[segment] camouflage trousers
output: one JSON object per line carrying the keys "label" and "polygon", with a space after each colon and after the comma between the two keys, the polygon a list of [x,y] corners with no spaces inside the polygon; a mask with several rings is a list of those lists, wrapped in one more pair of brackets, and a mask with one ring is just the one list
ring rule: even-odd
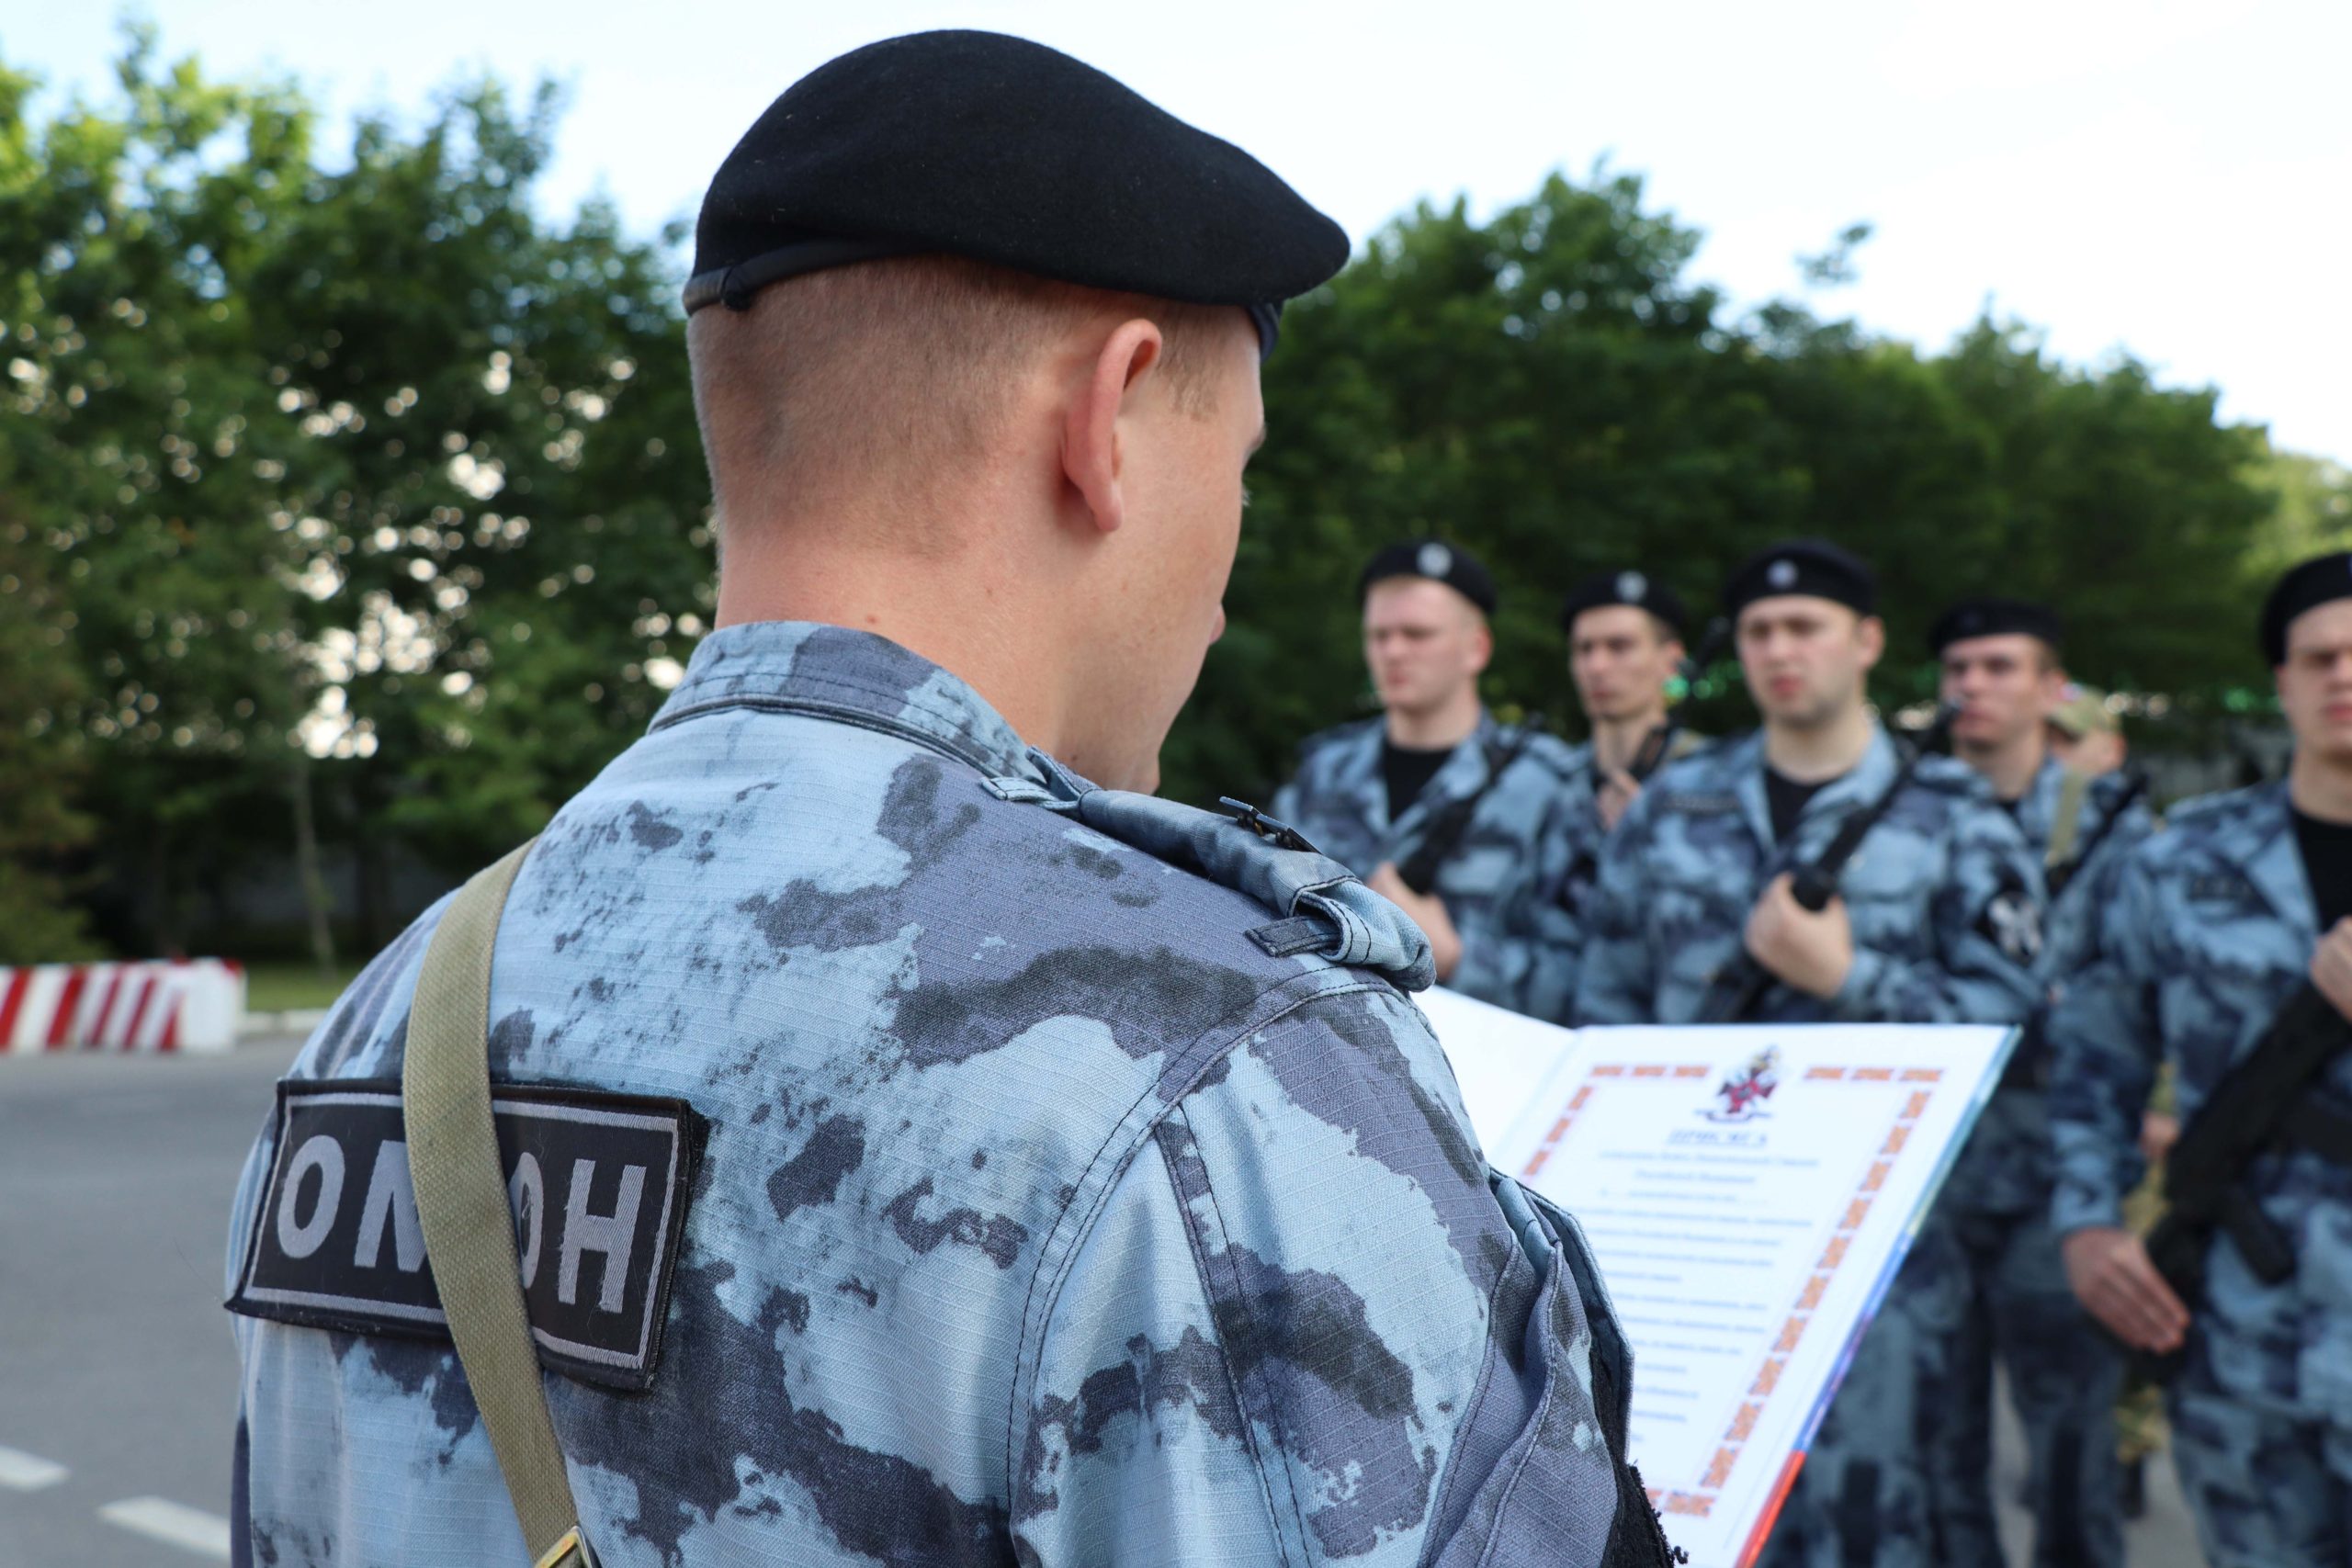
{"label": "camouflage trousers", "polygon": [[2042,1209],[2018,1213],[1953,1213],[1949,1215],[1963,1272],[1963,1304],[1947,1364],[1953,1381],[1949,1418],[1939,1424],[1932,1487],[1942,1562],[1998,1566],[2005,1561],[1997,1535],[1991,1475],[1995,1361],[2004,1369],[2028,1446],[2028,1502],[2034,1519],[2033,1568],[2120,1568],[2125,1559],[2113,1412],[2125,1373],[2124,1357],[2082,1308],[2066,1280],[2060,1245]]}
{"label": "camouflage trousers", "polygon": [[1962,1316],[1965,1277],[1957,1235],[1933,1217],[1922,1228],[1876,1315],[1865,1332],[1759,1558],[1760,1568],[1940,1568],[1949,1559],[1939,1550],[1933,1485],[1934,1434],[1950,1413],[1951,1371],[1948,1358]]}
{"label": "camouflage trousers", "polygon": [[2342,1568],[2352,1560],[2352,1429],[2228,1395],[2211,1382],[2192,1349],[2191,1363],[2167,1395],[2176,1462],[2211,1568]]}

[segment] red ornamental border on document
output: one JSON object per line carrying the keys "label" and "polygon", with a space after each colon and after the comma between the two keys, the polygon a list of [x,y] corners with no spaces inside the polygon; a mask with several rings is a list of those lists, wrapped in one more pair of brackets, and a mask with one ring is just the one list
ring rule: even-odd
{"label": "red ornamental border on document", "polygon": [[[1907,1097],[1895,1116],[1875,1160],[1865,1173],[1813,1273],[1801,1292],[1698,1486],[1686,1492],[1649,1488],[1651,1504],[1668,1516],[1708,1517],[1747,1440],[1778,1386],[1781,1374],[1892,1167],[1929,1100],[1931,1090],[1922,1089]],[[1521,1179],[1532,1179],[1548,1161],[1604,1079],[1615,1082],[1704,1080],[1716,1069],[1707,1065],[1608,1064],[1595,1066],[1521,1172]],[[1939,1082],[1942,1069],[1815,1066],[1805,1070],[1804,1081],[1868,1084]],[[1744,1568],[1755,1561],[1804,1460],[1801,1450],[1790,1455],[1738,1560]]]}

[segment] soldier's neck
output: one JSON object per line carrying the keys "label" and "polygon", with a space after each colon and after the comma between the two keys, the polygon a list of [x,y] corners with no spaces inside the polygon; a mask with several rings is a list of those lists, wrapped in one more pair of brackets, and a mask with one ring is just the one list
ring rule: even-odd
{"label": "soldier's neck", "polygon": [[2352,768],[2305,749],[2296,750],[2289,778],[2290,797],[2294,809],[2309,817],[2333,823],[2352,823]]}
{"label": "soldier's neck", "polygon": [[1402,749],[1419,750],[1452,750],[1476,732],[1483,712],[1474,685],[1466,686],[1429,709],[1410,710],[1392,706],[1385,713],[1385,735],[1390,743]]}
{"label": "soldier's neck", "polygon": [[1056,614],[1075,596],[1005,552],[968,551],[940,563],[876,558],[852,550],[829,550],[802,533],[783,548],[777,535],[748,528],[727,548],[719,578],[717,626],[760,621],[813,622],[870,632],[929,660],[972,687],[1020,737],[1100,785],[1149,792],[1158,784],[1158,737],[1138,737],[1134,725],[1102,721],[1106,705],[1089,686],[1081,640]]}
{"label": "soldier's neck", "polygon": [[1786,778],[1803,784],[1825,783],[1843,776],[1860,764],[1874,739],[1876,728],[1866,707],[1858,702],[1842,707],[1815,724],[1798,724],[1783,720],[1768,722],[1763,732],[1766,764]]}
{"label": "soldier's neck", "polygon": [[1988,782],[1999,800],[2014,803],[2030,792],[2048,756],[2046,735],[2039,722],[2018,736],[1991,746],[1974,746],[1956,741],[1954,748],[1956,755]]}
{"label": "soldier's neck", "polygon": [[1595,760],[1603,770],[1626,770],[1638,757],[1651,734],[1668,721],[1664,703],[1633,716],[1596,717],[1592,723],[1592,739]]}

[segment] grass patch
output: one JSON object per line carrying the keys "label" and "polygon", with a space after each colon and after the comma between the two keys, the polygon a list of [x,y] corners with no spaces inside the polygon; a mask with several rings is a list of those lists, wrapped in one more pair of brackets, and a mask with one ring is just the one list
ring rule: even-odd
{"label": "grass patch", "polygon": [[264,962],[247,966],[247,1008],[255,1012],[270,1012],[326,1008],[338,997],[356,973],[356,968],[339,965],[332,977],[323,976],[313,964],[299,962]]}

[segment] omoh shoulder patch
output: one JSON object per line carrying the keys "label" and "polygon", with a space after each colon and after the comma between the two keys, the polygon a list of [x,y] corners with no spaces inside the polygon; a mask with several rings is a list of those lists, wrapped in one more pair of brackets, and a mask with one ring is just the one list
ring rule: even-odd
{"label": "omoh shoulder patch", "polygon": [[[492,1085],[492,1113],[512,1207],[526,1306],[543,1364],[593,1383],[639,1393],[653,1386],[668,1297],[703,1133],[701,1118],[684,1101],[566,1088]],[[229,1309],[248,1315],[356,1333],[448,1338],[412,1188],[398,1081],[326,1080],[279,1084],[275,1156]]]}

